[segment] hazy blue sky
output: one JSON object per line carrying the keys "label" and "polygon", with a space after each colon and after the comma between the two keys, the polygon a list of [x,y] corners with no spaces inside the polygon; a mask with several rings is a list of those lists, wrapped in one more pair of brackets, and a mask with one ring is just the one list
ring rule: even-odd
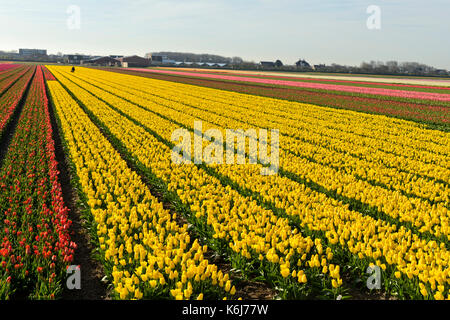
{"label": "hazy blue sky", "polygon": [[[333,62],[358,66],[362,61],[379,60],[417,61],[450,70],[450,0],[389,0],[385,1],[329,0],[293,1],[285,0],[46,0],[0,0],[0,50],[16,50],[20,48],[43,48],[52,53],[62,52],[67,53],[143,55],[153,51],[173,51],[220,54],[226,56],[240,56],[245,59],[255,61],[280,59],[285,63],[294,63],[299,57],[315,64]],[[366,10],[369,5],[378,5],[381,10],[381,30],[369,30],[365,24],[369,15]],[[67,24],[68,17],[67,8],[71,5],[78,5],[81,11],[80,29],[68,29]]]}

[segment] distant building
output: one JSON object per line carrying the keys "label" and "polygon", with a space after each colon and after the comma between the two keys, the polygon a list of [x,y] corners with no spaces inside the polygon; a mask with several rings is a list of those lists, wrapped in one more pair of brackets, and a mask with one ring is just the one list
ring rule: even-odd
{"label": "distant building", "polygon": [[145,56],[146,58],[151,59],[151,64],[154,65],[166,65],[168,64],[180,66],[178,65],[187,65],[215,67],[224,67],[228,65],[228,63],[224,62],[214,62],[214,60],[210,59],[209,58],[208,62],[202,61],[191,62],[186,60],[180,61],[169,59],[167,55],[157,54],[147,53]]}
{"label": "distant building", "polygon": [[314,64],[313,69],[317,71],[326,69],[326,65],[324,64],[317,64],[319,65],[315,65]]}
{"label": "distant building", "polygon": [[131,56],[119,58],[117,60],[121,63],[122,67],[146,67],[150,66],[151,61],[152,60],[148,59],[134,55],[135,56]]}
{"label": "distant building", "polygon": [[109,55],[110,58],[117,59],[125,57],[122,55]]}
{"label": "distant building", "polygon": [[168,58],[166,55],[159,55],[151,54],[147,54],[147,56],[149,56],[152,64],[176,64],[176,61]]}
{"label": "distant building", "polygon": [[81,64],[82,61],[91,59],[93,57],[86,55],[72,54],[74,55],[65,55],[63,59],[64,63],[71,64]]}
{"label": "distant building", "polygon": [[24,56],[46,56],[47,54],[47,50],[43,49],[19,49],[19,55]]}
{"label": "distant building", "polygon": [[152,62],[153,63],[158,64],[162,64],[169,59],[168,58],[166,55],[154,55],[152,54],[150,58]]}
{"label": "distant building", "polygon": [[151,59],[151,63],[154,64],[161,64],[164,62],[162,61],[168,58],[166,56],[158,55],[154,55],[150,54],[149,58]]}
{"label": "distant building", "polygon": [[262,67],[274,67],[276,66],[274,62],[268,61],[261,61],[260,64]]}
{"label": "distant building", "polygon": [[435,72],[436,74],[441,75],[445,75],[450,74],[450,72],[444,69],[436,69]]}
{"label": "distant building", "polygon": [[82,60],[81,63],[83,65],[102,66],[116,66],[120,65],[120,62],[116,59],[109,57],[111,56],[106,56],[104,57],[99,57],[86,60]]}

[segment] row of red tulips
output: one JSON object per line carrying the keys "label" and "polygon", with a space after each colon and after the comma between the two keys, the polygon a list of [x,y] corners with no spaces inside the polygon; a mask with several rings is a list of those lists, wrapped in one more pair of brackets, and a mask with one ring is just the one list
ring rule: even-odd
{"label": "row of red tulips", "polygon": [[25,91],[28,84],[32,77],[36,67],[28,67],[25,72],[20,74],[20,79],[15,82],[9,89],[0,96],[0,138],[3,134],[3,131],[6,126],[10,120]]}
{"label": "row of red tulips", "polygon": [[56,80],[56,79],[50,71],[45,67],[43,69],[44,77],[46,81]]}
{"label": "row of red tulips", "polygon": [[68,218],[68,211],[63,202],[61,187],[58,181],[57,163],[55,157],[55,151],[42,67],[38,67],[33,80],[15,132],[0,171],[0,299],[19,298],[50,299],[61,293],[61,283],[66,273],[66,269],[73,259],[73,252],[76,246],[70,239],[69,230],[71,222]]}

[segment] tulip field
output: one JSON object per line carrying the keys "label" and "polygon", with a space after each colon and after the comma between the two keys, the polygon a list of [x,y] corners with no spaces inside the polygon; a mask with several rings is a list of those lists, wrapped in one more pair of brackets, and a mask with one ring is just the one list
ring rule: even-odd
{"label": "tulip field", "polygon": [[[72,222],[73,216],[64,200],[59,167],[68,166],[71,187],[78,197],[76,202],[110,290],[109,296],[114,299],[236,299],[248,297],[248,284],[256,283],[270,291],[273,299],[343,299],[347,298],[450,299],[450,131],[448,126],[450,105],[450,86],[415,83],[388,84],[383,82],[307,79],[303,81],[276,76],[164,70],[77,68],[71,73],[71,66],[39,66],[0,64],[0,251],[0,299],[53,299],[61,297],[65,289],[67,267],[78,263],[74,257],[78,246],[73,240]],[[201,121],[203,132],[214,129],[225,136],[228,129],[279,129],[279,168],[276,174],[262,176],[263,161],[228,164],[194,162],[177,164],[172,161],[173,131],[184,129],[195,138],[194,121]],[[57,162],[55,139],[62,142],[61,151],[67,161]],[[373,274],[367,270],[375,270],[377,289],[369,288]]]}
{"label": "tulip field", "polygon": [[294,75],[276,76],[244,73],[242,74],[232,70],[225,70],[214,72],[210,70],[176,71],[165,68],[152,69],[122,68],[111,69],[111,71],[159,79],[209,87],[218,89],[283,99],[317,105],[361,111],[373,114],[384,114],[389,116],[431,124],[450,123],[450,117],[448,111],[448,97],[450,93],[450,86],[447,80],[438,81],[430,79],[426,80],[390,79],[390,83],[386,83],[389,79],[367,78],[357,77],[365,81],[348,80],[348,77],[307,78]]}

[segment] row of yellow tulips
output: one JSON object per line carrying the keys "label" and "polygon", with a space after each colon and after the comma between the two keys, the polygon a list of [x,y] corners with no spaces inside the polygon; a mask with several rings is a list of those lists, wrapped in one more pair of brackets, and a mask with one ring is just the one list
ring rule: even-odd
{"label": "row of yellow tulips", "polygon": [[48,85],[57,113],[64,138],[88,205],[95,222],[100,250],[104,258],[105,268],[112,281],[116,295],[121,299],[170,297],[178,299],[203,298],[204,293],[216,298],[233,296],[235,289],[231,284],[228,275],[219,271],[216,265],[208,263],[203,254],[207,250],[207,246],[200,246],[197,240],[192,241],[187,231],[187,224],[181,227],[176,224],[176,214],[171,215],[151,193],[135,172],[128,168],[126,163],[79,106],[58,82],[49,80]]}

